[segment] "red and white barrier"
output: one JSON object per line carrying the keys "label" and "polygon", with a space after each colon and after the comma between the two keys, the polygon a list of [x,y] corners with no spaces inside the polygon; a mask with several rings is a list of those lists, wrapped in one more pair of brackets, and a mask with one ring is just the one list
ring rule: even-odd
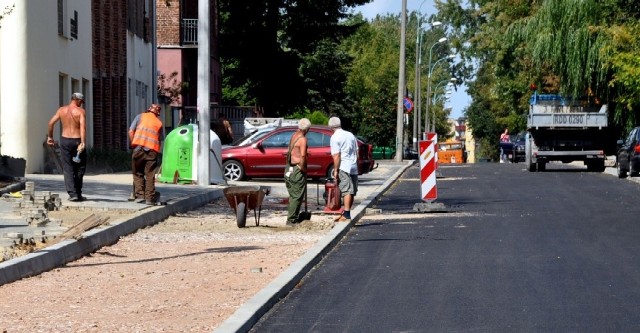
{"label": "red and white barrier", "polygon": [[435,169],[438,169],[439,164],[438,163],[438,148],[437,141],[438,143],[437,133],[435,132],[427,132],[426,135],[427,140],[430,140],[434,142],[435,165]]}
{"label": "red and white barrier", "polygon": [[421,192],[422,201],[431,202],[437,199],[436,172],[435,174],[436,164],[436,159],[435,146],[437,141],[427,140],[419,142],[419,154],[420,170]]}

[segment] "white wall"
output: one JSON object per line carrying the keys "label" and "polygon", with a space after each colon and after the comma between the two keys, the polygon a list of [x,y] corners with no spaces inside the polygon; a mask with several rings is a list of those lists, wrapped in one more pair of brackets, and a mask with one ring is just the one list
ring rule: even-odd
{"label": "white wall", "polygon": [[[0,9],[15,3],[14,11],[2,19],[0,31],[0,108],[0,154],[24,158],[27,162],[26,173],[43,172],[45,151],[42,144],[46,140],[47,123],[60,105],[59,74],[66,75],[62,104],[69,103],[72,91],[71,79],[78,80],[81,88],[83,79],[89,81],[85,93],[88,123],[87,136],[87,145],[91,146],[92,131],[91,88],[92,69],[91,0],[65,0],[66,5],[65,32],[69,32],[69,21],[73,16],[74,11],[78,11],[78,39],[58,36],[57,1],[23,0],[0,0]],[[58,122],[54,131],[54,139],[59,140],[60,126]]]}
{"label": "white wall", "polygon": [[[127,66],[128,88],[128,103],[129,107],[127,117],[129,125],[136,115],[145,111],[153,101],[153,94],[158,82],[153,68],[154,65],[151,60],[153,56],[153,45],[136,36],[132,32],[127,32]],[[136,86],[140,83],[140,87]]]}

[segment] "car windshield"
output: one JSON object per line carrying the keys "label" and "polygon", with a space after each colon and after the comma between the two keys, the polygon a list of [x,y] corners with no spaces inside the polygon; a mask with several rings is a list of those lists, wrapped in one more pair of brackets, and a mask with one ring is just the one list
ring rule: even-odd
{"label": "car windshield", "polygon": [[266,130],[259,130],[234,141],[229,145],[232,146],[245,146],[250,145],[256,141],[272,131],[274,129],[270,129]]}

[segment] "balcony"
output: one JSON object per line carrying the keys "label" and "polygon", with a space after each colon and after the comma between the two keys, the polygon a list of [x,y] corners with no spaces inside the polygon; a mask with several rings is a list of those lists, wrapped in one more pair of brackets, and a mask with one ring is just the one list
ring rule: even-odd
{"label": "balcony", "polygon": [[197,34],[198,30],[198,19],[182,19],[182,45],[198,45],[198,38]]}

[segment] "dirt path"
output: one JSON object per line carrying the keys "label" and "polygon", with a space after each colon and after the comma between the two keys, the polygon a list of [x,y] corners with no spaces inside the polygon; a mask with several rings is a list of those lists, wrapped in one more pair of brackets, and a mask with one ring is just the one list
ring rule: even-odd
{"label": "dirt path", "polygon": [[269,283],[302,255],[333,227],[332,216],[313,215],[312,219],[294,227],[285,226],[286,214],[284,206],[270,207],[263,206],[259,227],[255,226],[252,211],[247,218],[247,228],[237,228],[234,214],[225,201],[216,201],[195,211],[171,217],[155,225],[123,238],[117,243],[62,267],[36,276],[0,286],[0,332],[210,332],[232,314],[241,305]]}

